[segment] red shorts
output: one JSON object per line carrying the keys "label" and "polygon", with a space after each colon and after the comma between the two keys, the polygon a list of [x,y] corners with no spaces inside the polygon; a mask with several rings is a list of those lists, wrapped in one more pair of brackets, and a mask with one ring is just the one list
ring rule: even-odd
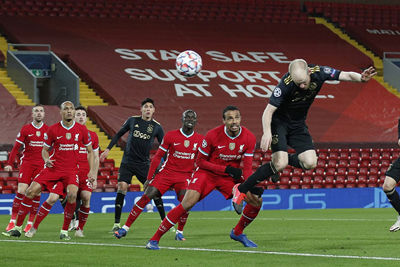
{"label": "red shorts", "polygon": [[64,195],[64,189],[66,189],[68,185],[72,184],[78,186],[79,181],[78,176],[74,173],[62,172],[55,170],[51,168],[44,168],[39,174],[39,175],[34,178],[34,181],[42,185],[42,189],[47,189],[49,192],[61,195]]}
{"label": "red shorts", "polygon": [[18,183],[24,183],[30,185],[33,180],[40,172],[43,168],[44,166],[43,164],[39,165],[36,165],[30,164],[27,162],[22,162],[24,163],[20,166],[18,179]]}
{"label": "red shorts", "polygon": [[188,186],[187,190],[195,190],[201,194],[200,200],[204,198],[215,189],[222,193],[226,199],[232,198],[232,190],[235,183],[234,178],[214,174],[207,171],[199,170],[194,173],[192,178]]}
{"label": "red shorts", "polygon": [[78,171],[79,183],[79,190],[82,191],[86,191],[93,192],[92,185],[88,180],[87,174],[89,173],[89,170],[80,170]]}
{"label": "red shorts", "polygon": [[169,190],[172,186],[178,196],[179,192],[186,189],[189,181],[191,178],[191,173],[185,173],[175,172],[164,170],[160,172],[156,174],[156,175],[149,185],[150,185],[158,189],[162,195],[168,190]]}

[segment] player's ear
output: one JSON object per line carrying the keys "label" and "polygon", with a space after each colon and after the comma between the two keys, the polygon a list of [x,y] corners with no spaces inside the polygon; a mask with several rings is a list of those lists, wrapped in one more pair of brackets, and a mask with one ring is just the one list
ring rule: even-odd
{"label": "player's ear", "polygon": [[307,70],[308,68],[308,75],[312,74],[311,73],[311,70],[308,66]]}

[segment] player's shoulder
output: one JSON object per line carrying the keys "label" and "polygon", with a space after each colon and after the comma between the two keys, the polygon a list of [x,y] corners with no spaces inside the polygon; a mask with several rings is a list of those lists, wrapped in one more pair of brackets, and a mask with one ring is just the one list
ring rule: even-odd
{"label": "player's shoulder", "polygon": [[98,136],[96,132],[89,130],[87,131],[90,133],[91,137],[95,137],[98,138]]}
{"label": "player's shoulder", "polygon": [[152,119],[153,122],[157,125],[161,126],[160,122],[156,121],[158,120]]}

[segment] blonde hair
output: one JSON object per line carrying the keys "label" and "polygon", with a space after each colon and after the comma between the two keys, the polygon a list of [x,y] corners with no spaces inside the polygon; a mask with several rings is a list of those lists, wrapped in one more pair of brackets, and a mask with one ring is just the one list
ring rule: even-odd
{"label": "blonde hair", "polygon": [[291,61],[288,68],[290,76],[291,76],[293,80],[302,81],[308,76],[308,66],[307,62],[303,59],[296,59],[292,61]]}

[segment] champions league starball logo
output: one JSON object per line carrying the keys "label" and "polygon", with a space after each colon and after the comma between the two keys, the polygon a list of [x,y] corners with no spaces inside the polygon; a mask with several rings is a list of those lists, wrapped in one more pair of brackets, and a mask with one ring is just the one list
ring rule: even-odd
{"label": "champions league starball logo", "polygon": [[276,97],[280,97],[282,93],[281,89],[278,87],[276,87],[273,92],[274,96]]}

